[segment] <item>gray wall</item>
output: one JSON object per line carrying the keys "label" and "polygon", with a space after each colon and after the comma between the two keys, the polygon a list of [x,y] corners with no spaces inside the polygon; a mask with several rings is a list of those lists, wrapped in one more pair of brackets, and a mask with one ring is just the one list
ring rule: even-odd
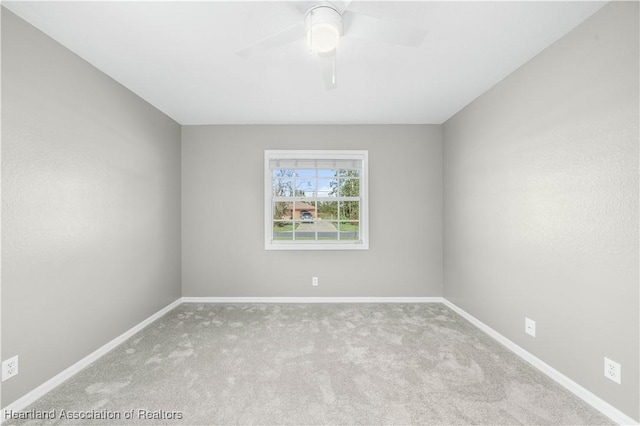
{"label": "gray wall", "polygon": [[[638,186],[639,42],[638,2],[610,4],[446,122],[444,129],[445,297],[630,416],[639,419],[639,355]],[[622,364],[622,386],[602,376],[604,355]],[[537,321],[537,338],[532,338],[524,333],[525,315]]]}
{"label": "gray wall", "polygon": [[[434,125],[326,126],[184,126],[182,130],[183,270],[183,296],[442,296],[442,142],[441,127]],[[370,251],[264,251],[264,226],[263,165],[265,149],[369,149],[370,191]],[[311,287],[311,276],[319,276],[319,287]]]}
{"label": "gray wall", "polygon": [[2,360],[16,355],[20,356],[20,374],[2,384],[3,407],[180,297],[180,129],[179,125],[85,62],[8,11],[2,9],[2,263]]}

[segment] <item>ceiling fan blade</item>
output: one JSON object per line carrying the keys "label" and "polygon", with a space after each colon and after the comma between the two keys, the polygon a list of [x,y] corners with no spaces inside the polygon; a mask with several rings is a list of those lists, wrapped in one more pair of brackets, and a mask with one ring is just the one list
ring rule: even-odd
{"label": "ceiling fan blade", "polygon": [[314,6],[317,5],[317,2],[311,1],[293,0],[289,0],[288,4],[303,14],[307,14],[305,13]]}
{"label": "ceiling fan blade", "polygon": [[288,44],[304,37],[304,22],[299,22],[289,27],[288,27],[283,30],[265,38],[250,46],[236,52],[237,55],[243,58],[247,58],[266,51]]}
{"label": "ceiling fan blade", "polygon": [[352,2],[352,0],[335,0],[331,2],[342,16],[348,9],[350,5]]}
{"label": "ceiling fan blade", "polygon": [[326,53],[318,54],[319,59],[326,90],[334,90],[337,86],[336,63],[336,50],[334,49],[333,51]]}
{"label": "ceiling fan blade", "polygon": [[417,47],[421,45],[428,31],[407,26],[355,12],[347,11],[343,16],[344,32],[346,36],[411,47]]}

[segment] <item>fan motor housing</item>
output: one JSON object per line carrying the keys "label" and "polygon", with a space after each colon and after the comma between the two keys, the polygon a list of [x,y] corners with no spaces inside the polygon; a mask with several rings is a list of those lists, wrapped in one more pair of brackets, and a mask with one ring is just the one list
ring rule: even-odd
{"label": "fan motor housing", "polygon": [[342,21],[340,13],[334,8],[330,6],[318,6],[309,10],[305,17],[305,23],[307,43],[311,51],[321,53],[329,52],[335,49],[342,34]]}

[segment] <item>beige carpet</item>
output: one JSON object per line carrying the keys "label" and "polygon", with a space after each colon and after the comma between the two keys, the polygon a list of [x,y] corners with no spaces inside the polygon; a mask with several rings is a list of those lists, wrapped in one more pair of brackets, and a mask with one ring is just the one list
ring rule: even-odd
{"label": "beige carpet", "polygon": [[[183,304],[26,409],[34,415],[46,412],[56,414],[53,420],[12,421],[6,424],[199,424],[368,424],[486,424],[574,425],[587,424],[611,424],[609,420],[441,304],[263,304],[241,305]],[[87,420],[86,416],[116,418]]]}

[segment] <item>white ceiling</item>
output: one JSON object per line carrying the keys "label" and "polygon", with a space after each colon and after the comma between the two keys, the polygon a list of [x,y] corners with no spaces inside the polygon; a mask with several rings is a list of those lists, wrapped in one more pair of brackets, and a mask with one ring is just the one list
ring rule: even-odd
{"label": "white ceiling", "polygon": [[303,39],[249,59],[241,59],[235,52],[304,18],[291,1],[247,2],[2,2],[8,8],[122,84],[181,124],[207,124],[442,123],[469,103],[602,7],[606,2],[577,1],[517,2],[396,2],[351,2],[351,10],[428,30],[427,38],[419,48],[410,48],[348,37],[348,27],[337,51],[338,88],[332,91],[325,91],[320,68],[305,46]]}

